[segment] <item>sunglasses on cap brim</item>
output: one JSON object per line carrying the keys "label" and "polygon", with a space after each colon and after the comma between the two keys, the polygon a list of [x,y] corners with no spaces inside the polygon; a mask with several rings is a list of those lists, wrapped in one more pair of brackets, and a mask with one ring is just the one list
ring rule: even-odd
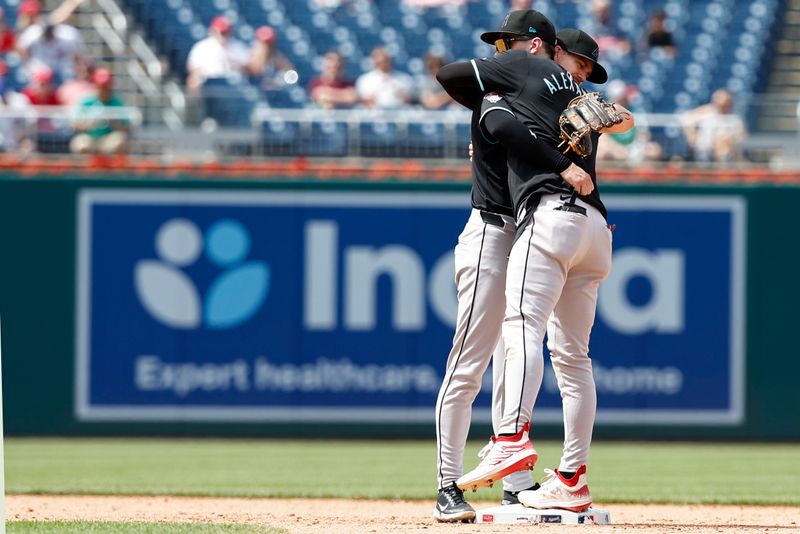
{"label": "sunglasses on cap brim", "polygon": [[496,40],[494,44],[498,52],[503,52],[509,50],[511,47],[511,43],[517,41],[530,41],[534,38],[526,36],[519,37],[515,37],[501,38]]}

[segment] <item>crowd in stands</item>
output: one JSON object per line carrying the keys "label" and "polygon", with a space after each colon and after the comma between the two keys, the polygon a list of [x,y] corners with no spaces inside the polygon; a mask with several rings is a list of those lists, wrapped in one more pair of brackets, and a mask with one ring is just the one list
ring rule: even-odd
{"label": "crowd in stands", "polygon": [[[0,119],[0,151],[47,151],[47,142],[75,153],[123,154],[129,146],[130,122],[105,112],[125,105],[115,94],[113,70],[88,56],[79,31],[67,22],[84,0],[63,0],[46,13],[41,0],[18,0],[15,25],[9,25],[0,7],[0,107],[20,112],[33,106],[53,106],[71,110],[67,121],[46,117],[37,120],[34,138],[27,123],[7,117]],[[226,80],[242,78],[268,96],[294,86],[301,90],[308,105],[324,109],[347,108],[450,110],[459,108],[437,83],[434,75],[443,64],[459,58],[449,57],[447,49],[433,47],[416,60],[424,67],[409,73],[407,64],[395,65],[391,47],[378,43],[369,54],[369,61],[359,64],[360,74],[349,77],[348,55],[333,46],[322,57],[315,76],[302,80],[294,64],[281,51],[281,28],[264,25],[254,30],[249,43],[238,39],[234,20],[222,14],[211,19],[207,37],[198,40],[187,55],[185,84],[187,95],[201,103],[199,113],[212,117],[214,108],[228,100]],[[652,11],[639,40],[633,40],[617,26],[611,0],[590,0],[591,19],[584,30],[594,36],[600,48],[600,57],[613,63],[645,61],[652,56],[674,58],[680,52],[673,33],[674,23],[663,8]],[[710,103],[684,113],[679,120],[688,159],[706,162],[742,160],[742,143],[747,135],[744,121],[732,111],[732,93],[722,90],[715,92]],[[600,159],[634,164],[671,158],[650,132],[646,120],[638,119],[636,129],[601,142]],[[637,113],[650,111],[634,83],[617,79],[597,89]],[[469,0],[401,0],[422,9]],[[508,0],[508,10],[537,8],[535,0]],[[323,8],[333,8],[352,0],[315,0]],[[559,3],[576,0],[555,0]]]}
{"label": "crowd in stands", "polygon": [[[9,111],[9,115],[0,120],[0,151],[22,153],[59,151],[62,147],[76,153],[122,154],[127,150],[129,122],[123,117],[108,118],[105,109],[124,107],[124,103],[114,94],[114,78],[110,69],[98,65],[95,60],[87,55],[81,33],[67,21],[85,0],[64,0],[47,14],[40,0],[21,0],[17,6],[15,27],[10,27],[6,22],[5,12],[0,7],[0,107]],[[33,127],[24,120],[30,110],[38,111]]]}
{"label": "crowd in stands", "polygon": [[[307,94],[308,105],[325,109],[346,108],[406,109],[412,106],[429,110],[457,109],[458,107],[435,80],[436,71],[451,59],[439,50],[431,50],[423,56],[424,72],[414,76],[395,66],[389,47],[379,44],[369,54],[369,66],[351,80],[345,75],[347,57],[334,47],[324,54],[317,76],[307,80],[300,80],[294,66],[278,49],[279,29],[267,26],[256,29],[250,46],[236,39],[233,22],[224,16],[218,16],[210,23],[208,37],[196,43],[189,54],[187,62],[187,86],[190,92],[205,99],[207,111],[212,109],[221,86],[214,81],[239,76],[249,79],[269,97],[269,90],[279,91],[295,83]],[[652,11],[639,41],[633,43],[617,25],[610,0],[590,0],[591,23],[586,29],[599,43],[601,57],[613,62],[644,61],[653,55],[664,58],[674,58],[678,51],[667,13],[661,8]],[[730,110],[711,114],[710,109],[721,110],[715,103],[687,112],[680,122],[685,136],[685,158],[700,161],[726,161],[733,157],[742,158],[741,146],[745,136],[744,122],[740,119],[734,133],[719,126],[735,117]],[[610,136],[603,144],[600,159],[634,164],[671,158],[651,135],[645,120],[640,120],[636,129],[622,136]],[[618,79],[598,89],[630,109],[641,112],[647,111],[636,85]],[[445,0],[404,0],[423,9],[454,2]],[[509,0],[509,10],[536,8],[534,0]],[[709,149],[707,145],[719,137],[726,137],[725,148]]]}

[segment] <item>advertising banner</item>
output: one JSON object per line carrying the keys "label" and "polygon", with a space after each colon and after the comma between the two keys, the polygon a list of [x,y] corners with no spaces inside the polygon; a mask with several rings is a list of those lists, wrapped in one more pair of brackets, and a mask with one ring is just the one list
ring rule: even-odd
{"label": "advertising banner", "polygon": [[[79,193],[76,318],[76,416],[83,421],[145,421],[252,422],[269,421],[430,422],[453,334],[456,311],[452,250],[470,212],[467,193],[395,192],[343,192],[85,189]],[[615,224],[613,273],[602,286],[591,349],[598,392],[598,423],[737,424],[743,417],[743,335],[744,203],[735,197],[608,196],[610,222]],[[551,372],[547,372],[534,416],[539,422],[560,422],[560,398]],[[490,389],[487,384],[476,401],[475,420],[489,421]]]}

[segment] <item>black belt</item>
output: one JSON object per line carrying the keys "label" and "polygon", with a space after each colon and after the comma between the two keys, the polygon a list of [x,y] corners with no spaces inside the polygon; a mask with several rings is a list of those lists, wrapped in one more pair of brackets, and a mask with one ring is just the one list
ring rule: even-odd
{"label": "black belt", "polygon": [[482,220],[486,223],[494,226],[501,227],[501,228],[505,226],[505,222],[501,215],[487,211],[481,210],[480,212]]}

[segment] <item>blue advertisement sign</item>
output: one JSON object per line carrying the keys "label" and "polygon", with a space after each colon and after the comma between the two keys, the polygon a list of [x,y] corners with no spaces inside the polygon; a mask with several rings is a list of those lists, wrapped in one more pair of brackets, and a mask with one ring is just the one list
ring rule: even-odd
{"label": "blue advertisement sign", "polygon": [[[453,334],[456,310],[452,250],[469,213],[467,194],[418,192],[413,193],[121,190],[84,190],[79,195],[76,349],[76,415],[83,421],[299,421],[430,422]],[[724,197],[617,197],[608,200],[616,230],[613,274],[602,287],[591,348],[598,389],[598,422],[735,424],[742,419],[742,287],[744,206],[738,199]],[[560,399],[551,373],[545,380],[534,416],[540,421],[560,422]],[[476,403],[475,419],[489,421],[490,388],[485,386]]]}

